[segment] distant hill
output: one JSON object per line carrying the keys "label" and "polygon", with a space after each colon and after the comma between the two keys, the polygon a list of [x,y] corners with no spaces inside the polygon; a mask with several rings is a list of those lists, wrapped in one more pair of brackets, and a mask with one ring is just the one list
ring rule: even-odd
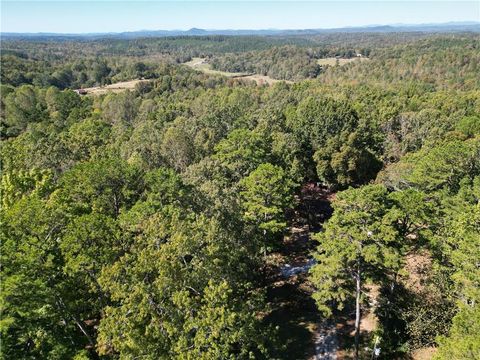
{"label": "distant hill", "polygon": [[375,32],[379,33],[400,32],[480,32],[480,22],[448,22],[450,23],[430,24],[413,24],[377,25],[324,29],[274,29],[252,30],[245,29],[235,30],[231,29],[215,30],[209,30],[196,28],[192,28],[188,30],[144,30],[128,32],[110,33],[92,33],[78,34],[56,33],[11,33],[7,32],[1,33],[1,38],[39,38],[44,39],[53,38],[58,39],[85,38],[89,39],[102,38],[108,38],[129,39],[151,37],[192,36],[205,36],[214,35],[237,36],[281,36],[310,35],[330,33],[352,33],[365,32],[371,33]]}

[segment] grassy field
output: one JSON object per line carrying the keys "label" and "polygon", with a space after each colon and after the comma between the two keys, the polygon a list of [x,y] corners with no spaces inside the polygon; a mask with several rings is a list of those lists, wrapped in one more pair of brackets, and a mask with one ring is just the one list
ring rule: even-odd
{"label": "grassy field", "polygon": [[318,59],[317,62],[320,66],[327,66],[325,65],[332,66],[343,66],[352,62],[359,61],[369,61],[369,59],[364,57],[357,57],[353,58],[347,59],[342,58],[336,59],[338,58],[330,58]]}
{"label": "grassy field", "polygon": [[120,82],[104,86],[98,87],[93,87],[82,89],[87,92],[87,95],[101,95],[110,92],[118,93],[127,90],[133,90],[138,83],[150,81],[151,80],[144,80],[136,79],[134,80]]}
{"label": "grassy field", "polygon": [[[232,78],[254,81],[259,85],[265,85],[263,84],[271,85],[278,82],[284,81],[271,78],[267,76],[257,74],[241,73],[235,73],[213,70],[210,64],[206,63],[205,59],[201,58],[192,58],[194,59],[184,64],[194,69],[207,74],[224,76]],[[110,92],[117,93],[127,90],[134,90],[137,84],[143,82],[152,81],[150,80],[135,79],[133,80],[125,81],[103,86],[84,88],[87,95],[102,95]],[[293,83],[290,81],[285,81],[288,83]]]}
{"label": "grassy field", "polygon": [[188,62],[184,63],[186,65],[196,70],[203,72],[207,74],[218,75],[229,77],[238,77],[250,75],[252,74],[247,73],[236,73],[220,71],[211,69],[211,65],[206,62],[206,59],[202,58],[192,58],[192,60]]}
{"label": "grassy field", "polygon": [[252,74],[241,72],[235,73],[216,70],[211,69],[211,65],[206,62],[206,59],[202,58],[192,58],[192,60],[184,64],[194,69],[202,72],[207,74],[225,76],[231,78],[242,79],[246,80],[255,81],[259,85],[265,85],[263,84],[271,85],[277,82],[284,81],[288,83],[292,83],[292,81],[289,81],[274,79],[268,76],[256,74]]}
{"label": "grassy field", "polygon": [[254,81],[259,85],[263,85],[266,84],[271,85],[280,82],[293,83],[293,81],[286,80],[282,80],[274,79],[268,76],[256,74],[252,75],[241,76],[237,78]]}

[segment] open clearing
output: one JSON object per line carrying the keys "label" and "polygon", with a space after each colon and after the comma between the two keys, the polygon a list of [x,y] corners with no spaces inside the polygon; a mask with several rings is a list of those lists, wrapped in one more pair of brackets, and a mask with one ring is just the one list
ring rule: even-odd
{"label": "open clearing", "polygon": [[86,94],[99,95],[105,94],[109,92],[118,93],[127,90],[133,90],[138,83],[151,81],[149,80],[135,79],[128,81],[120,82],[104,86],[96,87],[85,88],[81,90],[86,91]]}
{"label": "open clearing", "polygon": [[425,347],[427,348],[423,348],[415,350],[412,354],[412,359],[415,360],[431,360],[433,357],[436,351],[436,348],[432,347]]}
{"label": "open clearing", "polygon": [[229,77],[239,77],[251,75],[252,74],[246,73],[235,73],[222,71],[211,69],[211,64],[207,63],[205,58],[192,58],[192,60],[188,62],[184,63],[184,65],[186,65],[196,70],[198,70],[207,74],[215,75],[219,75]]}
{"label": "open clearing", "polygon": [[274,79],[268,76],[256,74],[252,74],[254,75],[248,75],[236,77],[236,78],[254,81],[259,85],[263,85],[266,84],[271,85],[280,82],[293,83],[293,81],[286,80],[282,80]]}
{"label": "open clearing", "polygon": [[365,61],[369,61],[369,58],[363,57],[358,57],[346,59],[347,58],[337,58],[331,57],[333,58],[329,58],[319,59],[317,60],[317,64],[321,66],[327,66],[325,65],[332,66],[343,66],[350,63],[358,61],[362,62]]}
{"label": "open clearing", "polygon": [[[241,80],[255,81],[259,85],[271,85],[283,81],[287,83],[294,83],[291,81],[274,79],[268,76],[256,74],[244,73],[236,73],[220,71],[211,69],[211,65],[206,62],[206,59],[202,58],[194,58],[190,61],[183,64],[186,65],[194,69],[202,72],[206,74],[224,76],[229,78],[233,78]],[[81,89],[86,92],[86,95],[102,95],[110,92],[117,93],[127,90],[134,90],[138,83],[151,81],[152,80],[140,79],[135,79],[133,80],[125,81],[103,86],[92,87]]]}
{"label": "open clearing", "polygon": [[[241,72],[236,73],[232,72],[228,72],[211,69],[211,65],[207,63],[205,58],[199,58],[197,57],[183,64],[209,75],[217,75],[242,80],[254,81],[259,85],[271,85],[280,82],[292,83],[294,81],[274,79],[268,76],[264,75]],[[87,95],[102,95],[110,92],[117,93],[127,90],[133,90],[138,83],[150,81],[152,80],[136,79],[132,80],[120,82],[104,86],[85,88],[83,89]],[[331,66],[342,66],[355,61],[368,61],[369,59],[365,57],[355,57],[357,58],[346,59],[328,58],[322,59],[318,59],[317,63],[322,66],[328,65]]]}
{"label": "open clearing", "polygon": [[291,81],[274,79],[268,76],[264,75],[247,73],[243,72],[237,72],[239,73],[221,71],[212,69],[210,64],[206,60],[205,58],[199,58],[197,57],[188,62],[183,64],[186,65],[194,69],[202,72],[206,74],[223,76],[231,78],[248,80],[255,81],[258,85],[262,85],[266,84],[271,85],[275,83],[283,81],[289,83],[294,83]]}

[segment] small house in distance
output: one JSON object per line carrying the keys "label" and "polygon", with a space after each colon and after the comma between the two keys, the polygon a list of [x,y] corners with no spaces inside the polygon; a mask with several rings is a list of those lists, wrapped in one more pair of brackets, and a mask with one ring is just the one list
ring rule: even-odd
{"label": "small house in distance", "polygon": [[80,95],[85,95],[87,94],[87,90],[83,89],[75,89],[74,92]]}

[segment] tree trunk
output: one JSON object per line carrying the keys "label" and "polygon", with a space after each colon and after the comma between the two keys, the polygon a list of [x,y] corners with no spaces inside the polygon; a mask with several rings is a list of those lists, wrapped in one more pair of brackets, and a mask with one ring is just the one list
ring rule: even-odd
{"label": "tree trunk", "polygon": [[361,277],[360,264],[360,260],[358,260],[357,263],[356,286],[356,308],[355,331],[355,359],[358,360],[359,358],[359,350],[360,332],[360,328],[361,312],[360,307],[361,285]]}
{"label": "tree trunk", "polygon": [[[266,250],[267,242],[267,230],[265,229],[263,230],[264,242],[264,258],[266,257],[267,253],[267,248]],[[265,211],[264,216],[264,220],[266,224],[267,221],[267,214]]]}
{"label": "tree trunk", "polygon": [[75,316],[72,315],[72,318],[77,326],[87,339],[89,343],[92,347],[96,345],[95,344],[93,340],[84,327],[81,320],[80,320]]}
{"label": "tree trunk", "polygon": [[87,339],[89,343],[92,347],[95,346],[95,343],[91,336],[89,335],[87,331],[83,325],[82,321],[72,313],[69,311],[62,298],[57,294],[55,295],[56,299],[57,306],[67,313]]}

